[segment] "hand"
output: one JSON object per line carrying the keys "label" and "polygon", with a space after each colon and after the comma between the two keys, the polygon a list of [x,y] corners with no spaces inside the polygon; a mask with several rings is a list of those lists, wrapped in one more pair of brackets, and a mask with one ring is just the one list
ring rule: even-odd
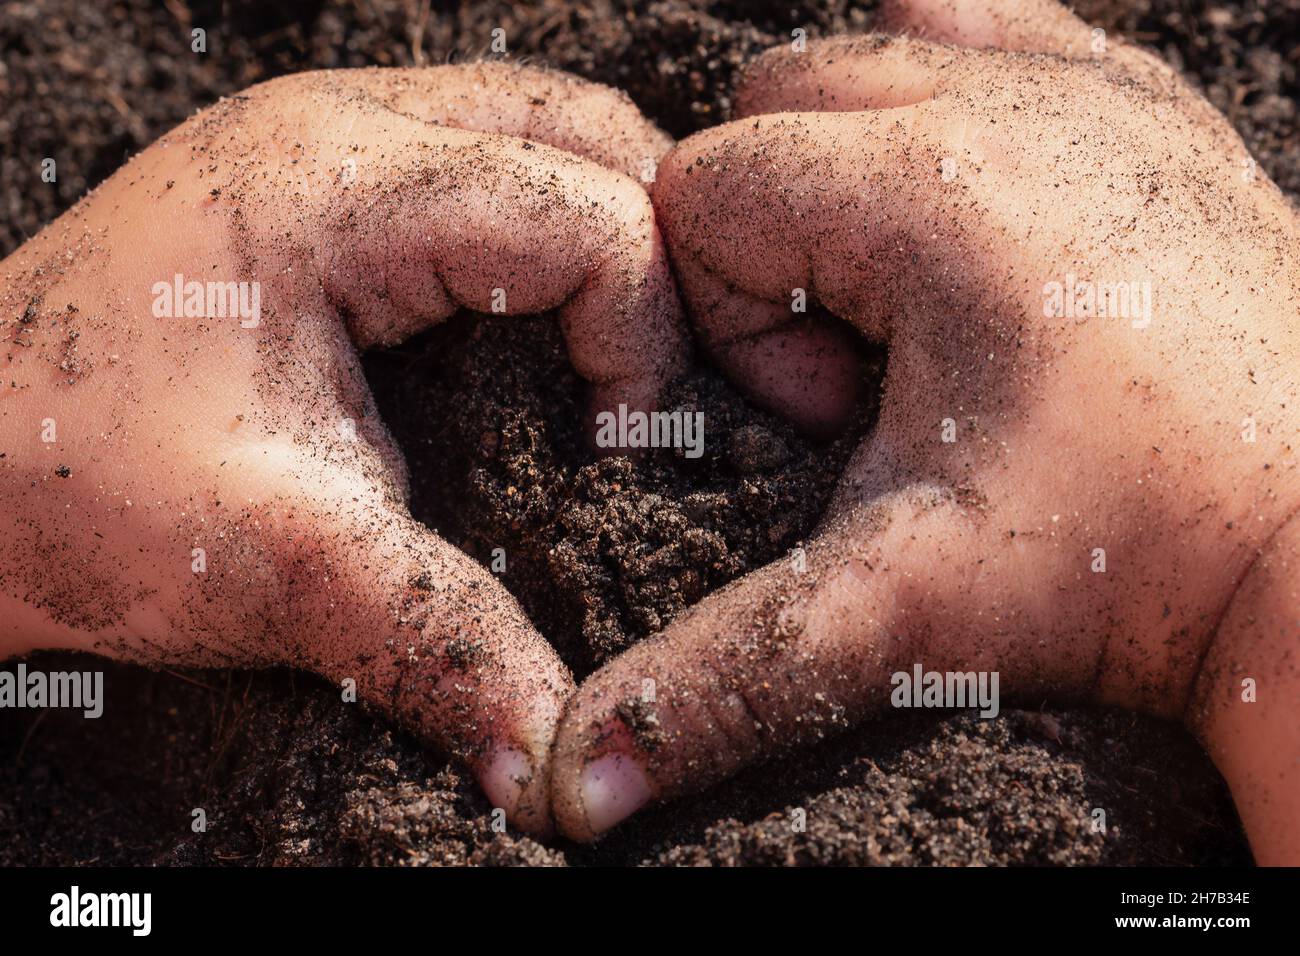
{"label": "hand", "polygon": [[[420,70],[341,71],[287,76],[222,101],[163,138],[3,263],[0,291],[4,369],[0,408],[0,658],[40,648],[71,648],[152,664],[304,666],[343,683],[474,767],[490,799],[527,830],[547,831],[548,748],[572,677],[502,586],[476,563],[413,520],[405,507],[405,464],[378,417],[356,349],[392,344],[464,307],[516,314],[558,309],[572,360],[593,387],[595,407],[646,406],[686,357],[679,309],[649,199],[636,180],[671,144],[619,93],[554,72],[481,64]],[[190,307],[187,282],[224,284]]]}
{"label": "hand", "polygon": [[[1224,120],[1153,56],[1114,41],[1099,53],[1084,23],[1047,0],[911,0],[888,5],[889,27],[912,36],[847,38],[767,53],[748,73],[736,96],[738,120],[683,141],[661,165],[653,196],[689,309],[707,351],[758,400],[815,430],[842,424],[859,384],[846,329],[890,346],[880,419],[848,468],[805,562],[777,562],[722,590],[585,681],[567,708],[556,739],[551,800],[561,831],[588,840],[645,804],[700,790],[752,761],[887,711],[896,671],[999,671],[1001,690],[1033,706],[1047,698],[1115,704],[1186,720],[1223,770],[1260,862],[1300,862],[1300,670],[1300,483],[1297,479],[1300,235],[1293,209],[1265,176],[1243,176],[1248,152]],[[1124,292],[1088,312],[1063,301],[1090,281]],[[790,311],[798,289],[844,322],[817,325]],[[1257,687],[1257,702],[1243,701],[1243,679]]]}

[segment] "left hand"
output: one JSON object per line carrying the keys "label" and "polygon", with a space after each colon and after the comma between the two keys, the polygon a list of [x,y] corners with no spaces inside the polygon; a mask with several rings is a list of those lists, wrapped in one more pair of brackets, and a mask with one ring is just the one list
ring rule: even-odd
{"label": "left hand", "polygon": [[357,693],[470,765],[493,803],[531,832],[548,832],[549,747],[572,677],[511,596],[487,570],[414,520],[406,509],[406,465],[377,414],[357,350],[395,343],[464,307],[518,314],[558,309],[573,365],[592,383],[594,407],[649,407],[686,355],[679,308],[651,204],[638,179],[671,144],[620,93],[555,72],[485,63],[432,69],[307,72],[261,84],[203,111],[157,142],[0,265],[0,364],[0,659],[40,648],[78,649],[156,665],[301,666],[355,686]]}

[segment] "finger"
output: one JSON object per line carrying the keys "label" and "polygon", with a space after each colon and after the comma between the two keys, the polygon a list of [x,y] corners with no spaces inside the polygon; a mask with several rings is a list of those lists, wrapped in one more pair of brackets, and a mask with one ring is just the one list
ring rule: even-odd
{"label": "finger", "polygon": [[[1031,695],[1059,680],[1064,688],[1088,669],[1070,652],[1049,657],[1038,649],[1013,654],[1018,608],[1006,585],[1008,562],[987,560],[977,527],[959,520],[956,507],[918,490],[889,498],[810,545],[804,571],[788,560],[768,567],[715,594],[656,637],[630,649],[584,682],[570,702],[557,733],[552,769],[552,806],[558,828],[573,839],[591,840],[647,804],[702,790],[751,762],[827,736],[890,708],[896,672],[911,674],[918,663],[927,671],[999,673],[1001,681]],[[971,613],[970,594],[1000,592],[998,621]]]}
{"label": "finger", "polygon": [[925,39],[966,47],[991,48],[1021,52],[1053,53],[1069,57],[1082,57],[1090,54],[1092,38],[1090,27],[1055,0],[883,0],[879,23],[880,29],[897,33],[913,33]]}
{"label": "finger", "polygon": [[262,581],[269,602],[261,608],[262,627],[277,637],[265,645],[279,650],[287,664],[312,669],[345,688],[472,769],[492,805],[503,809],[511,823],[542,836],[551,830],[548,802],[549,756],[555,725],[573,686],[571,676],[548,643],[537,633],[513,597],[484,568],[402,512],[340,488],[336,496],[314,496],[304,503],[257,514],[273,569]]}
{"label": "finger", "polygon": [[[673,283],[649,198],[636,181],[567,152],[507,136],[434,127],[386,109],[356,110],[354,93],[349,105],[354,122],[332,125],[318,139],[305,175],[313,177],[305,218],[278,192],[268,190],[268,202],[255,208],[265,235],[262,259],[270,264],[285,258],[284,222],[300,233],[329,304],[341,315],[359,347],[392,344],[465,308],[524,315],[557,309],[574,368],[593,384],[593,407],[648,406],[664,383],[684,365],[687,348]],[[338,77],[308,75],[286,100],[300,112],[278,120],[292,127],[313,126],[311,115],[326,107],[338,111]],[[337,171],[350,159],[352,175],[341,179]]]}
{"label": "finger", "polygon": [[844,36],[815,41],[798,51],[787,44],[768,50],[747,67],[736,87],[734,115],[739,118],[777,112],[878,110],[909,106],[932,98],[944,90],[970,79],[982,66],[987,67],[987,59],[972,51],[910,38],[881,35]]}
{"label": "finger", "polygon": [[913,34],[919,38],[964,48],[1058,55],[1073,60],[1085,60],[1116,68],[1150,86],[1163,97],[1178,97],[1209,121],[1216,121],[1216,112],[1207,108],[1183,83],[1176,70],[1158,56],[1125,41],[1113,42],[1101,30],[1094,29],[1055,0],[885,0],[877,26],[891,33]]}
{"label": "finger", "polygon": [[805,301],[769,302],[720,280],[689,255],[679,260],[679,279],[688,292],[696,314],[704,318],[699,327],[705,351],[744,388],[751,401],[790,419],[799,429],[818,437],[830,437],[846,426],[865,391],[863,370],[850,329],[832,317],[808,317]]}
{"label": "finger", "polygon": [[953,247],[931,239],[952,232],[941,207],[924,197],[921,184],[934,180],[940,149],[932,115],[916,105],[878,113],[790,113],[737,121],[691,137],[664,159],[654,195],[690,314],[703,340],[730,377],[757,399],[811,429],[831,431],[843,422],[862,371],[846,337],[824,330],[792,336],[805,318],[792,307],[797,300],[820,306],[848,322],[869,339],[887,341],[919,296],[917,277],[936,248],[952,255]]}
{"label": "finger", "polygon": [[1296,616],[1300,606],[1300,518],[1293,518],[1266,542],[1222,615],[1214,640],[1206,653],[1185,718],[1189,727],[1201,738],[1228,785],[1259,865],[1295,865],[1300,862],[1300,836],[1294,823],[1300,818],[1300,725],[1295,718],[1295,707],[1300,698],[1300,672],[1294,664],[1297,650]]}
{"label": "finger", "polygon": [[357,83],[385,107],[435,125],[514,136],[564,149],[645,183],[653,181],[656,164],[672,145],[672,139],[644,116],[625,92],[560,71],[505,62],[484,61],[475,63],[418,68],[347,71],[336,74],[343,82]]}
{"label": "finger", "polygon": [[738,341],[717,350],[718,362],[739,380],[745,382],[748,392],[762,407],[786,416],[800,429],[817,438],[830,439],[847,426],[866,393],[863,369],[850,329],[832,318],[820,317],[785,325],[766,334]]}

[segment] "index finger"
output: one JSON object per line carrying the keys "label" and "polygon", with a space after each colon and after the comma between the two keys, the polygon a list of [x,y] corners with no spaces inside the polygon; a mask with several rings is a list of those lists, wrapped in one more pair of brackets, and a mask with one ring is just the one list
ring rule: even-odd
{"label": "index finger", "polygon": [[812,305],[820,305],[870,339],[884,342],[893,336],[895,319],[912,290],[913,257],[920,245],[911,238],[935,223],[917,183],[932,176],[928,115],[911,106],[868,113],[787,113],[737,121],[688,138],[664,159],[654,191],[660,222],[697,333],[710,354],[753,399],[812,431],[834,430],[850,415],[862,376],[850,330],[834,322],[810,318]]}

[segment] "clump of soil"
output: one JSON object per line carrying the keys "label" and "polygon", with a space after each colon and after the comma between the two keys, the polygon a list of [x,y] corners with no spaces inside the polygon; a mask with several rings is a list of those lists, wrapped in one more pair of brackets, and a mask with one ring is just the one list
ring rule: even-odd
{"label": "clump of soil", "polygon": [[[991,722],[964,715],[901,716],[745,773],[702,798],[647,812],[594,848],[541,844],[493,829],[489,808],[464,774],[313,677],[282,671],[159,672],[45,654],[33,667],[106,669],[106,714],[95,722],[67,712],[0,711],[0,864],[688,864],[1243,863],[1250,859],[1223,783],[1188,734],[1170,724],[1113,711],[1007,711]],[[705,455],[696,461],[666,450],[637,459],[594,459],[578,432],[584,392],[566,364],[553,321],[466,317],[366,362],[382,410],[412,464],[413,511],[487,565],[504,548],[504,581],[579,675],[663,625],[710,590],[785,553],[813,529],[854,438],[816,447],[743,401],[709,368],[698,368],[675,386],[668,407],[706,411]],[[0,254],[7,253],[139,149],[197,108],[260,79],[303,68],[433,62],[485,52],[493,27],[505,28],[511,52],[623,87],[664,129],[681,136],[726,119],[734,73],[750,56],[802,27],[812,36],[867,28],[873,6],[823,0],[802,2],[547,0],[528,5],[470,1],[447,13],[402,0],[299,0],[278,4],[124,0],[87,6],[70,0],[15,1],[0,16]],[[1300,30],[1300,1],[1086,0],[1079,11],[1092,21],[1152,44],[1187,72],[1235,122],[1264,168],[1291,194],[1300,191],[1296,61],[1289,39]],[[191,53],[190,30],[207,29],[208,54]],[[44,156],[58,159],[56,183],[39,180]]]}

